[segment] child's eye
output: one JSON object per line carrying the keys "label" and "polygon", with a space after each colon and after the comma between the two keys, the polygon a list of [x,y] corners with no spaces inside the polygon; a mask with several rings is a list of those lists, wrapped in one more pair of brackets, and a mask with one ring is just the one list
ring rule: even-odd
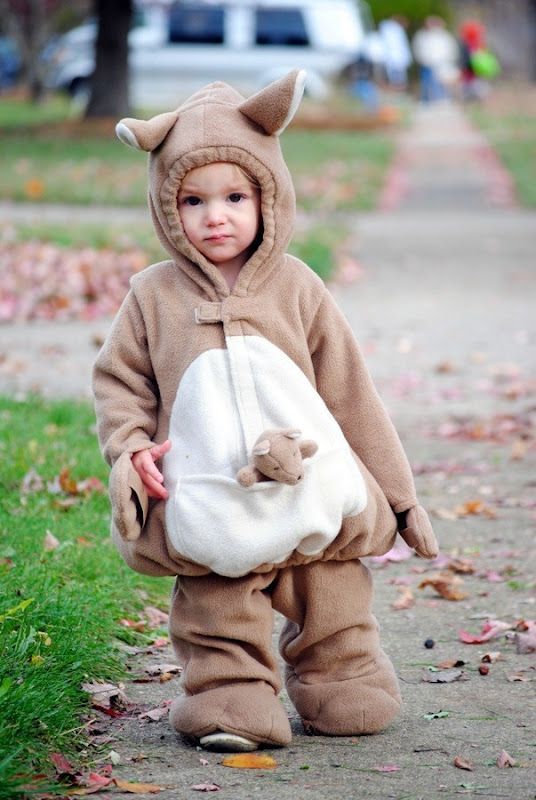
{"label": "child's eye", "polygon": [[229,200],[233,203],[239,203],[244,197],[244,195],[240,193],[236,192],[229,194]]}
{"label": "child's eye", "polygon": [[185,205],[192,206],[196,206],[200,204],[202,200],[198,197],[194,196],[188,196],[183,198],[182,198],[181,202]]}

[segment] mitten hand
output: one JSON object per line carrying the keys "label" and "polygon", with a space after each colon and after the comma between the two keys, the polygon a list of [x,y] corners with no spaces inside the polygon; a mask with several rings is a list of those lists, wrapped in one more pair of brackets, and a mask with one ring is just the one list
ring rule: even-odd
{"label": "mitten hand", "polygon": [[[427,559],[432,559],[437,557],[439,550],[438,544],[428,516],[426,512],[422,506],[416,505],[403,514],[399,515],[399,532],[409,547],[413,548],[420,557]],[[400,517],[405,518],[405,522],[401,522]]]}

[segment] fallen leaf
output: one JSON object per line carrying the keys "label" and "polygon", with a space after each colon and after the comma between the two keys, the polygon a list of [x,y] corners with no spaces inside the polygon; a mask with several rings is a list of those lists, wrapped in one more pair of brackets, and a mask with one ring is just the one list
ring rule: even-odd
{"label": "fallen leaf", "polygon": [[203,783],[201,784],[197,784],[190,787],[193,791],[208,792],[215,792],[221,790],[221,786],[213,783]]}
{"label": "fallen leaf", "polygon": [[414,550],[408,546],[402,538],[398,536],[395,541],[395,545],[385,554],[378,556],[374,556],[369,559],[373,564],[384,565],[390,562],[397,563],[411,558],[414,554]]}
{"label": "fallen leaf", "polygon": [[158,628],[163,626],[167,626],[169,622],[169,616],[167,612],[162,611],[156,607],[150,606],[146,606],[144,609],[144,613],[147,619],[148,627],[154,628]]}
{"label": "fallen leaf", "polygon": [[173,663],[166,663],[162,664],[157,664],[148,666],[145,670],[149,675],[154,676],[160,676],[166,674],[177,674],[182,671],[182,667]]}
{"label": "fallen leaf", "polygon": [[454,513],[461,517],[476,515],[483,515],[490,519],[496,518],[496,514],[495,510],[488,506],[483,502],[478,499],[476,500],[470,500],[454,508]]}
{"label": "fallen leaf", "polygon": [[445,718],[449,716],[450,712],[441,710],[437,712],[429,712],[423,715],[423,719],[431,720]]}
{"label": "fallen leaf", "polygon": [[453,763],[457,768],[469,771],[473,771],[474,767],[472,763],[466,759],[460,756],[456,756]]}
{"label": "fallen leaf", "polygon": [[394,601],[391,606],[395,610],[402,610],[412,608],[415,604],[415,600],[412,589],[406,586],[406,587],[399,588],[400,595],[397,600]]}
{"label": "fallen leaf", "polygon": [[386,764],[388,765],[378,766],[373,768],[373,770],[378,772],[385,773],[390,773],[400,771],[401,767],[395,764]]}
{"label": "fallen leaf", "polygon": [[146,620],[137,620],[137,621],[124,618],[120,620],[120,624],[125,627],[135,630],[139,632],[144,632],[146,629]]}
{"label": "fallen leaf", "polygon": [[469,559],[459,558],[455,558],[450,561],[448,565],[448,569],[453,572],[460,574],[474,574],[476,570],[474,563]]}
{"label": "fallen leaf", "polygon": [[510,460],[523,460],[527,452],[528,448],[528,444],[525,440],[518,438],[513,443],[511,447],[510,454]]}
{"label": "fallen leaf", "polygon": [[61,775],[63,774],[73,776],[76,772],[71,764],[63,754],[54,752],[49,755],[49,759],[51,760],[55,767],[58,774]]}
{"label": "fallen leaf", "polygon": [[536,629],[532,629],[525,633],[517,632],[514,638],[516,646],[516,654],[530,654],[536,652]]}
{"label": "fallen leaf", "polygon": [[465,666],[466,662],[460,659],[448,659],[436,665],[438,669],[444,670],[451,669],[455,667],[459,668]]}
{"label": "fallen leaf", "polygon": [[481,658],[482,663],[494,663],[500,659],[501,659],[501,652],[497,651],[486,652]]}
{"label": "fallen leaf", "polygon": [[141,720],[145,719],[156,722],[160,721],[168,715],[169,711],[169,707],[158,707],[141,714],[137,717]]}
{"label": "fallen leaf", "polygon": [[47,529],[43,544],[43,549],[47,552],[51,552],[58,548],[61,542]]}
{"label": "fallen leaf", "polygon": [[227,756],[221,762],[223,766],[241,769],[272,769],[277,766],[277,762],[271,756],[254,753],[246,753]]}
{"label": "fallen leaf", "polygon": [[424,682],[433,683],[451,683],[460,680],[466,680],[469,678],[464,671],[460,669],[456,669],[447,669],[435,671],[427,670],[423,670],[422,679]]}
{"label": "fallen leaf", "polygon": [[459,639],[466,644],[481,644],[499,635],[512,628],[511,624],[497,620],[488,620],[482,627],[480,634],[475,635],[471,634],[464,630],[459,630]]}
{"label": "fallen leaf", "polygon": [[431,586],[441,597],[450,601],[459,601],[464,599],[468,596],[467,593],[460,591],[457,587],[462,584],[462,580],[456,576],[448,572],[442,572],[435,575],[431,575],[421,582],[417,588],[421,589]]}
{"label": "fallen leaf", "polygon": [[143,794],[152,793],[157,793],[164,790],[166,787],[153,784],[138,783],[134,783],[115,778],[114,777],[113,782],[120,790],[129,793]]}
{"label": "fallen leaf", "polygon": [[499,768],[514,767],[516,764],[516,760],[509,755],[505,750],[502,750],[497,758],[496,764]]}

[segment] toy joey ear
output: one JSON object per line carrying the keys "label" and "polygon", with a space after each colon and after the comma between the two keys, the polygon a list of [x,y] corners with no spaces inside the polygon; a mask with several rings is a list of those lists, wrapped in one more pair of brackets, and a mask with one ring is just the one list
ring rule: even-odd
{"label": "toy joey ear", "polygon": [[[299,443],[299,448],[302,458],[308,458],[313,456],[318,451],[318,444],[312,440],[306,440]],[[287,429],[280,432],[289,439],[299,439],[302,433],[299,429]]]}
{"label": "toy joey ear", "polygon": [[148,120],[140,120],[132,118],[123,118],[116,126],[115,131],[118,138],[125,144],[133,148],[150,152],[156,149],[164,140],[178,118],[178,111],[161,113],[160,114]]}
{"label": "toy joey ear", "polygon": [[258,125],[269,135],[279,136],[291,122],[298,108],[304,92],[306,76],[305,70],[295,69],[282,78],[270,84],[253,95],[238,106],[239,110],[247,117]]}

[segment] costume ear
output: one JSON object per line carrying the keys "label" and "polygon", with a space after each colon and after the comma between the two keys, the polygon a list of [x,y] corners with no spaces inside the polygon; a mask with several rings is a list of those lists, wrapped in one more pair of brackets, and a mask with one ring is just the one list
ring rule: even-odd
{"label": "costume ear", "polygon": [[292,120],[301,100],[305,85],[306,71],[295,69],[284,77],[270,84],[239,105],[239,109],[243,114],[256,123],[269,135],[280,135]]}
{"label": "costume ear", "polygon": [[257,456],[260,455],[267,455],[270,451],[270,440],[263,440],[257,443],[253,448],[252,453]]}
{"label": "costume ear", "polygon": [[162,113],[156,116],[147,121],[130,118],[124,118],[117,125],[115,130],[118,138],[125,144],[131,147],[149,152],[153,151],[157,146],[161,144],[168,133],[175,123],[178,117],[178,111]]}
{"label": "costume ear", "polygon": [[297,429],[288,429],[283,432],[285,437],[291,439],[298,439],[301,435],[301,430]]}

